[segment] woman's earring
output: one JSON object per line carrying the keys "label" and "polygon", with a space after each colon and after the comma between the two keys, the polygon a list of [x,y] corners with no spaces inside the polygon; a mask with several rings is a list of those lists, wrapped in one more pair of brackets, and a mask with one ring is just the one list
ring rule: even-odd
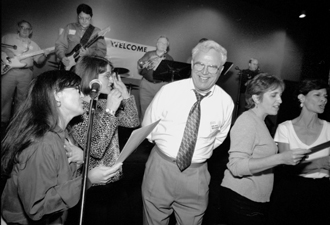
{"label": "woman's earring", "polygon": [[61,102],[60,101],[56,101],[57,105],[57,107],[61,107]]}
{"label": "woman's earring", "polygon": [[301,109],[303,107],[303,103],[301,101],[300,105]]}

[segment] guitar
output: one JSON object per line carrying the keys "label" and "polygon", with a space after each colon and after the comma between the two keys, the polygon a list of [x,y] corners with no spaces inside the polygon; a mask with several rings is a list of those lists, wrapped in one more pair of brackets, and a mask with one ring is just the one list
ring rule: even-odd
{"label": "guitar", "polygon": [[65,56],[69,59],[69,64],[70,65],[66,66],[62,63],[61,64],[60,69],[70,70],[76,63],[78,60],[80,56],[79,57],[80,49],[83,48],[87,48],[91,46],[93,44],[100,38],[102,37],[111,30],[110,27],[108,27],[103,30],[102,30],[92,37],[91,41],[90,39],[83,47],[80,43],[75,46],[71,52],[66,54]]}
{"label": "guitar", "polygon": [[4,52],[1,52],[1,75],[5,75],[10,69],[15,68],[21,68],[26,66],[26,63],[19,62],[22,60],[36,55],[42,54],[47,51],[51,52],[54,51],[55,47],[51,47],[46,49],[45,49],[29,53],[25,54],[18,55],[11,58]]}

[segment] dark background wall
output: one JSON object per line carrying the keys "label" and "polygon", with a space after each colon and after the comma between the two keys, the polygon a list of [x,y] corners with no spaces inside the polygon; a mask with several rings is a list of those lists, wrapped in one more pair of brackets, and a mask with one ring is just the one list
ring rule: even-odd
{"label": "dark background wall", "polygon": [[[275,7],[264,7],[268,1],[246,0],[206,0],[202,1],[192,0],[170,0],[164,1],[142,0],[87,0],[83,1],[73,0],[58,0],[54,1],[36,0],[29,1],[19,0],[1,0],[1,33],[16,32],[16,24],[18,20],[25,19],[31,22],[33,26],[33,38],[41,48],[53,47],[60,29],[70,22],[76,21],[76,7],[81,3],[89,4],[93,9],[94,14],[92,23],[101,28],[111,26],[111,30],[106,37],[149,45],[154,45],[158,35],[167,35],[170,40],[170,53],[176,61],[186,62],[193,48],[200,38],[204,37],[215,40],[228,50],[228,61],[234,62],[234,66],[226,76],[221,79],[221,86],[236,100],[238,84],[236,66],[242,69],[247,68],[247,63],[250,57],[259,59],[261,70],[278,76],[285,80],[299,81],[301,77],[315,76],[327,78],[329,73],[329,9],[325,8],[325,13],[319,9],[312,17],[308,17],[304,20],[299,20],[296,15],[283,14],[283,10],[271,10]],[[48,63],[34,71],[36,75],[50,68]],[[52,55],[49,61],[55,61]],[[265,2],[262,6],[260,2]]]}

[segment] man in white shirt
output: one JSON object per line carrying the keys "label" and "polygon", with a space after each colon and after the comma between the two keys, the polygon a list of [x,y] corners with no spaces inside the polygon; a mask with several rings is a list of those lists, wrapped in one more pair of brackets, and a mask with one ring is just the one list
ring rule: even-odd
{"label": "man in white shirt", "polygon": [[[171,83],[162,87],[153,100],[146,111],[142,126],[146,126],[159,120],[160,122],[147,138],[151,142],[155,142],[155,146],[152,150],[146,165],[142,187],[142,192],[144,208],[144,224],[167,224],[171,214],[174,210],[178,224],[202,224],[203,216],[207,207],[210,177],[207,167],[206,160],[211,157],[213,150],[223,142],[227,135],[230,128],[234,104],[230,96],[219,86],[215,85],[220,75],[227,58],[227,51],[217,43],[209,40],[198,44],[192,51],[192,74],[191,78]],[[180,165],[182,161],[181,152],[186,132],[190,119],[187,115],[192,114],[192,107],[196,102],[200,104],[200,116],[199,128],[193,128],[198,131],[196,139],[188,135],[189,139],[195,139],[192,155],[190,154],[188,167],[182,169]]]}

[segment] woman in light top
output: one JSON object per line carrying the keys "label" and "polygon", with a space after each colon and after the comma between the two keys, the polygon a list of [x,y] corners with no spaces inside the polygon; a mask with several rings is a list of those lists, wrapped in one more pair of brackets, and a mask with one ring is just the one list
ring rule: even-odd
{"label": "woman in light top", "polygon": [[271,115],[276,115],[282,102],[281,95],[284,89],[284,82],[273,76],[266,74],[259,74],[247,83],[247,87],[245,93],[248,111],[244,112],[236,121],[230,132],[230,140],[229,161],[225,171],[221,189],[225,198],[225,208],[227,211],[229,225],[251,224],[255,225],[262,224],[266,222],[267,207],[273,187],[273,182],[274,178],[273,171],[273,167],[282,164],[286,164],[293,165],[297,164],[308,150],[300,150],[281,153],[277,155],[278,150],[276,145],[268,130],[264,121],[266,116]]}
{"label": "woman in light top", "polygon": [[[298,165],[293,167],[287,166],[283,168],[283,177],[275,187],[272,197],[269,224],[324,224],[330,221],[330,183],[329,179],[330,159],[330,148],[328,147],[316,152],[308,155],[306,159]],[[328,99],[327,91],[329,87],[324,80],[312,79],[307,79],[300,82],[296,96],[301,108],[300,115],[292,120],[285,121],[278,126],[275,136],[275,140],[278,144],[279,152],[291,152],[297,149],[308,149],[325,142],[330,141],[330,123],[317,117],[324,112]]]}

